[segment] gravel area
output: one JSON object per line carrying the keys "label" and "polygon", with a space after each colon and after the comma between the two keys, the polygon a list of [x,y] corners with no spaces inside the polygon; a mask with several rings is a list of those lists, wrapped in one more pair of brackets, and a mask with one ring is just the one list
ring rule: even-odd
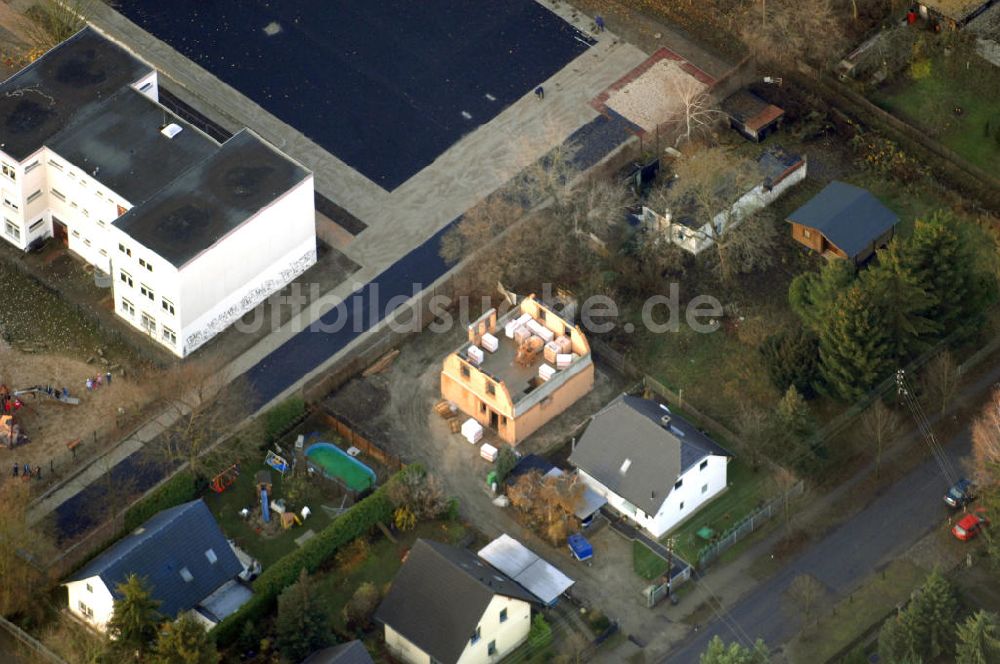
{"label": "gravel area", "polygon": [[618,90],[612,91],[606,104],[611,109],[648,131],[654,131],[657,126],[674,118],[683,113],[682,97],[690,98],[704,91],[707,86],[680,68],[678,61],[668,60],[661,60],[635,79]]}

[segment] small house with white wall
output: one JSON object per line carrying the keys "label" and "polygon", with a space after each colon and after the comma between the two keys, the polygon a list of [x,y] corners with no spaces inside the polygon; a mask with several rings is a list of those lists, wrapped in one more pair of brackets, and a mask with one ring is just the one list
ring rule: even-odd
{"label": "small house with white wall", "polygon": [[50,237],[112,280],[116,315],[175,355],[185,357],[316,263],[313,175],[246,128],[221,145],[159,104],[157,71],[89,26],[0,84],[0,238],[22,250],[29,250]]}
{"label": "small house with white wall", "polygon": [[733,197],[734,201],[729,209],[720,212],[714,216],[711,223],[700,223],[701,216],[688,212],[667,210],[664,215],[644,206],[639,220],[650,236],[651,241],[663,240],[674,243],[683,250],[696,255],[713,246],[715,240],[753,214],[767,207],[791,187],[805,179],[807,171],[806,158],[786,151],[778,145],[763,151],[756,163],[761,182],[741,195],[735,191]]}
{"label": "small house with white wall", "polygon": [[691,424],[658,402],[624,394],[594,415],[568,460],[577,467],[580,478],[595,491],[606,498],[611,507],[653,535],[659,537],[695,513],[703,505],[727,488],[727,470],[730,454]]}
{"label": "small house with white wall", "polygon": [[158,611],[171,620],[187,612],[208,628],[213,626],[235,611],[252,596],[252,590],[238,579],[246,570],[222,532],[206,504],[199,499],[162,511],[96,557],[65,581],[70,612],[100,632],[105,631],[114,609],[114,601],[119,598],[117,587],[133,574],[145,580],[151,590],[152,598],[160,602]]}
{"label": "small house with white wall", "polygon": [[409,664],[485,664],[502,660],[528,638],[531,621],[531,605],[536,599],[516,582],[469,551],[420,538],[414,545],[392,583],[390,590],[376,612],[375,619],[383,625],[386,646],[394,658]]}

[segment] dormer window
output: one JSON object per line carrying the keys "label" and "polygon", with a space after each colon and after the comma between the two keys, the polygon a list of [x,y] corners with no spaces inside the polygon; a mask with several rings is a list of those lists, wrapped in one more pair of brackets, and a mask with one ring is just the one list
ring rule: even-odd
{"label": "dormer window", "polygon": [[187,567],[183,567],[179,570],[179,574],[183,580],[187,583],[193,582],[193,576]]}
{"label": "dormer window", "polygon": [[470,638],[470,645],[475,645],[481,638],[481,627],[477,626],[475,631]]}

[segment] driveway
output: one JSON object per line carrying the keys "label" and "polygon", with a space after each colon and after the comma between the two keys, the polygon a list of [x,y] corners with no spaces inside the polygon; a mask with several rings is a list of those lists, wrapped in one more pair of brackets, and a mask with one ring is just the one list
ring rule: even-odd
{"label": "driveway", "polygon": [[[900,556],[934,528],[944,528],[951,513],[941,499],[948,484],[934,460],[929,459],[891,487],[867,507],[795,558],[777,574],[759,585],[750,593],[658,661],[676,663],[698,662],[710,639],[717,634],[726,642],[762,638],[774,651],[796,633],[801,625],[800,614],[782,598],[792,580],[801,574],[810,574],[824,584],[833,600],[847,595],[882,564]],[[970,428],[966,427],[944,447],[957,467],[961,456],[968,454],[971,448]],[[710,596],[712,578],[697,583],[696,594],[707,600]]]}

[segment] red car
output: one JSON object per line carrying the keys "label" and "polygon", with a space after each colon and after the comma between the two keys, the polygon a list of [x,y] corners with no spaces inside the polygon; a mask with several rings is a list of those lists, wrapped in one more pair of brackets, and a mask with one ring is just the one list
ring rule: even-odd
{"label": "red car", "polygon": [[989,520],[985,515],[981,509],[974,512],[965,514],[952,529],[952,533],[958,540],[967,541],[973,539],[985,527],[989,524]]}

